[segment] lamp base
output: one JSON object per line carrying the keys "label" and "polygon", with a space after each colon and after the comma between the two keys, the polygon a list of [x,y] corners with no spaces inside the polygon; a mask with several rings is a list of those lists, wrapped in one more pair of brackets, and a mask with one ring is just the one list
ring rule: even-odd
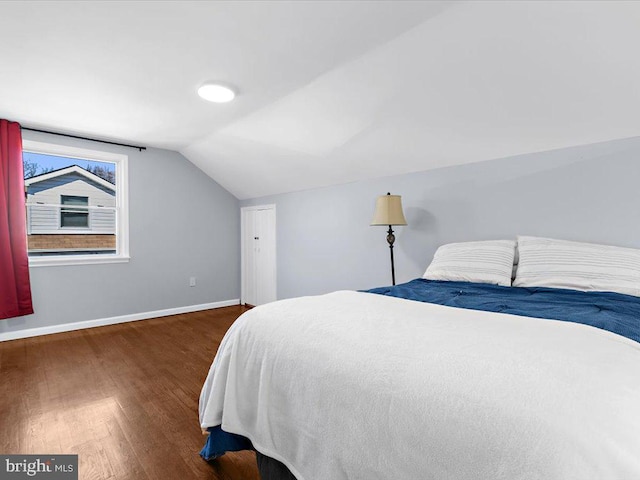
{"label": "lamp base", "polygon": [[393,249],[393,245],[395,241],[395,236],[391,226],[390,224],[389,227],[387,234],[387,241],[389,245],[390,251],[391,266],[392,280],[392,285],[396,286],[395,277],[394,258]]}

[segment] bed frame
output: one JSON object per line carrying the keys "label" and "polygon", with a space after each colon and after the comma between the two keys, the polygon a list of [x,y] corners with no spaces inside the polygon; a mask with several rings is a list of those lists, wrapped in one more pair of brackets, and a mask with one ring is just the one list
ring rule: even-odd
{"label": "bed frame", "polygon": [[288,469],[284,464],[270,457],[264,455],[257,451],[256,452],[257,463],[260,474],[262,480],[296,480],[296,478]]}

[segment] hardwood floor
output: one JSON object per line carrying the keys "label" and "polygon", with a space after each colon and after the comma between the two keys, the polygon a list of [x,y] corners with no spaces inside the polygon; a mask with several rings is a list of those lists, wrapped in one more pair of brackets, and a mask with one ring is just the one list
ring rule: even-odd
{"label": "hardwood floor", "polygon": [[102,479],[169,479],[251,480],[259,478],[254,454],[250,452],[229,453],[209,465],[197,455],[205,441],[198,424],[198,399],[202,385],[220,341],[230,325],[246,308],[239,306],[0,343],[0,454],[79,454],[79,478],[83,480]]}

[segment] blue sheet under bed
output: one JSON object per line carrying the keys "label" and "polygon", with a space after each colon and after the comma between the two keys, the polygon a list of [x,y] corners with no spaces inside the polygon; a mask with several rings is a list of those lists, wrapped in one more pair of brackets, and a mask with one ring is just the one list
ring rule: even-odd
{"label": "blue sheet under bed", "polygon": [[[539,287],[531,288],[509,287],[477,283],[436,281],[421,279],[417,279],[395,286],[375,288],[366,292],[455,307],[462,308],[581,323],[612,332],[640,343],[640,297],[631,296],[608,292],[584,292],[572,290]],[[210,460],[219,456],[228,451],[234,451],[252,448],[249,440],[241,436],[225,432],[218,426],[209,428],[210,434],[204,447],[200,453],[203,458]]]}

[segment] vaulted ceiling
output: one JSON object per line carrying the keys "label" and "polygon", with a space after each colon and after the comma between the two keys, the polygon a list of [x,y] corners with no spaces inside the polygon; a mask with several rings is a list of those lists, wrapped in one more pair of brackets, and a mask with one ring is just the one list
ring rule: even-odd
{"label": "vaulted ceiling", "polygon": [[[640,2],[514,1],[429,2],[375,1],[270,1],[0,2],[0,116],[34,127],[177,150],[240,199],[259,196],[640,135]],[[212,104],[197,97],[196,88],[209,79],[234,85],[239,94],[231,104]]]}

